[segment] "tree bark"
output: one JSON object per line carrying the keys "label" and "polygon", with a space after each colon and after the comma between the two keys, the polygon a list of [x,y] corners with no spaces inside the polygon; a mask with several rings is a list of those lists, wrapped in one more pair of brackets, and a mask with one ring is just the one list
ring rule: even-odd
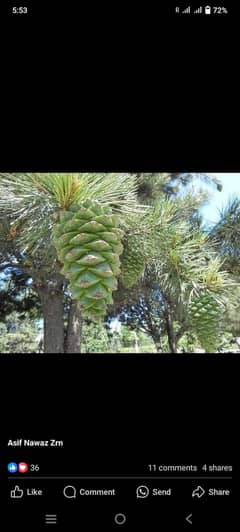
{"label": "tree bark", "polygon": [[178,344],[179,341],[185,333],[187,329],[185,325],[185,323],[176,334],[175,336],[176,338],[176,343]]}
{"label": "tree bark", "polygon": [[161,343],[160,340],[154,340],[155,348],[156,346],[156,351],[157,353],[161,353],[162,351]]}
{"label": "tree bark", "polygon": [[82,319],[80,310],[76,302],[71,302],[67,322],[67,330],[65,335],[64,322],[64,278],[58,271],[50,272],[43,268],[39,269],[33,266],[28,266],[18,263],[19,269],[33,279],[32,287],[38,295],[41,303],[44,322],[43,341],[43,345],[39,346],[39,351],[43,348],[43,352],[48,354],[57,353],[81,353],[81,348]]}
{"label": "tree bark", "polygon": [[79,307],[77,303],[72,301],[71,304],[68,319],[68,323],[65,340],[65,353],[81,353],[81,347],[82,325],[82,321],[81,312]]}
{"label": "tree bark", "polygon": [[64,314],[63,293],[60,285],[49,283],[35,283],[34,287],[38,293],[41,301],[44,321],[44,337],[43,341],[44,347],[44,353],[53,354],[64,353]]}
{"label": "tree bark", "polygon": [[176,337],[174,331],[171,313],[171,308],[170,310],[169,305],[167,305],[166,312],[165,311],[166,323],[166,328],[167,332],[168,340],[170,351],[172,353],[177,353],[177,346]]}

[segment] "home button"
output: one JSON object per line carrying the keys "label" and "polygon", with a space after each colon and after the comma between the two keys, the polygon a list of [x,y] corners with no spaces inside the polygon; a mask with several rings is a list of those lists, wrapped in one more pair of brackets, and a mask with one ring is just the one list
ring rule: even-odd
{"label": "home button", "polygon": [[125,523],[126,522],[126,518],[125,514],[121,513],[119,513],[115,515],[114,520],[116,524],[121,525]]}

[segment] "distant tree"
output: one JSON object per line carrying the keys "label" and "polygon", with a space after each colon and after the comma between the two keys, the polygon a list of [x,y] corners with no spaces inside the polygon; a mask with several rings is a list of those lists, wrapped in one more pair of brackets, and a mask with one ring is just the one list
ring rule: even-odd
{"label": "distant tree", "polygon": [[34,327],[31,320],[27,318],[23,321],[19,319],[17,313],[13,312],[4,323],[0,323],[0,353],[13,353],[17,352],[22,353],[29,353],[38,351],[38,331],[36,326]]}
{"label": "distant tree", "polygon": [[240,280],[240,197],[235,195],[231,197],[227,204],[220,212],[220,217],[219,222],[210,230],[210,238],[214,241],[216,249],[224,261],[224,269],[226,269],[237,278],[236,279]]}
{"label": "distant tree", "polygon": [[130,298],[127,290],[121,290],[121,298],[115,305],[114,312],[118,317],[121,322],[126,324],[128,328],[139,333],[143,332],[152,339],[155,345],[156,352],[162,352],[162,347],[161,340],[166,328],[164,323],[163,306],[161,303],[161,295],[157,289],[157,287],[147,287],[145,283],[139,284],[130,290]]}
{"label": "distant tree", "polygon": [[181,191],[191,184],[195,184],[196,180],[205,185],[215,188],[220,192],[222,189],[222,185],[220,180],[215,176],[203,173],[141,173],[137,174],[139,186],[138,189],[138,193],[140,200],[151,204],[157,201],[162,194],[167,198],[177,197]]}
{"label": "distant tree", "polygon": [[31,288],[31,280],[27,275],[22,273],[18,268],[10,267],[4,263],[0,269],[0,321],[5,321],[12,312],[17,311],[19,314],[19,319],[25,319],[26,316],[33,319],[40,318],[41,316],[41,307],[38,296]]}
{"label": "distant tree", "polygon": [[95,323],[85,322],[83,326],[82,333],[82,352],[89,353],[101,352],[104,353],[109,351],[110,347],[110,338],[106,328],[103,323],[97,324]]}

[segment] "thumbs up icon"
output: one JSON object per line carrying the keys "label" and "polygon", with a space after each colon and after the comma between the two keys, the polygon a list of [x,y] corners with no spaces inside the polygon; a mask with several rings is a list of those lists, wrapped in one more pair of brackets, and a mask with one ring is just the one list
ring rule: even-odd
{"label": "thumbs up icon", "polygon": [[23,496],[23,492],[24,494],[23,490],[20,489],[19,486],[15,486],[15,488],[14,489],[10,491],[10,497],[13,498],[22,498]]}

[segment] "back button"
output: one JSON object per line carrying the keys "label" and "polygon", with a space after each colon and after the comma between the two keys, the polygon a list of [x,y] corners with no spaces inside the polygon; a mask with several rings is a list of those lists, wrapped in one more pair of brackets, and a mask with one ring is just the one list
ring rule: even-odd
{"label": "back button", "polygon": [[192,513],[188,515],[185,519],[188,523],[192,525]]}

